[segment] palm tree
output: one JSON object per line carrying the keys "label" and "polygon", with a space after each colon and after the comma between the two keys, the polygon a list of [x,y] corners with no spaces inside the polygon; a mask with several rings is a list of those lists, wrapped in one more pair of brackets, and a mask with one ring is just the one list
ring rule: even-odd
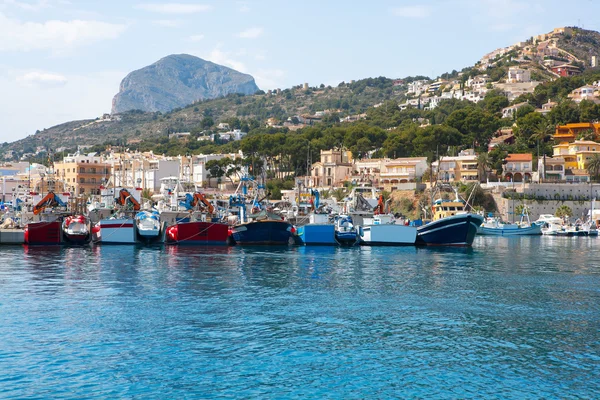
{"label": "palm tree", "polygon": [[[537,145],[537,155],[538,161],[540,156],[539,148],[540,142],[545,143],[551,138],[553,133],[556,127],[545,119],[537,124],[534,129],[534,133],[531,135],[530,139],[532,142],[535,141]],[[543,170],[545,175],[545,164]]]}
{"label": "palm tree", "polygon": [[597,181],[599,176],[600,176],[600,154],[593,154],[591,158],[586,164],[586,168],[589,174],[590,174],[590,178]]}
{"label": "palm tree", "polygon": [[563,206],[558,207],[555,213],[555,216],[563,218],[564,217],[571,217],[573,213],[571,208],[565,205],[561,205]]}
{"label": "palm tree", "polygon": [[478,171],[479,177],[480,182],[487,180],[489,171],[492,169],[493,163],[488,153],[480,153],[477,158]]}
{"label": "palm tree", "polygon": [[332,191],[332,196],[339,202],[343,200],[345,198],[346,192],[344,188],[338,188]]}

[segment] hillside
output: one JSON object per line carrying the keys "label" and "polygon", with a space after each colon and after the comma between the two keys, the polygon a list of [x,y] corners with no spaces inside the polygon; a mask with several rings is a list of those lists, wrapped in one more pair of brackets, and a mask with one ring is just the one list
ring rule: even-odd
{"label": "hillside", "polygon": [[[240,128],[252,134],[265,127],[267,122],[281,131],[296,130],[319,121],[313,119],[306,121],[303,117],[319,115],[331,116],[331,121],[338,117],[354,116],[351,120],[363,118],[366,111],[381,104],[399,104],[401,109],[425,108],[411,114],[432,124],[442,124],[447,114],[432,108],[450,99],[471,104],[483,100],[487,91],[501,91],[509,98],[497,100],[507,105],[526,101],[538,108],[547,101],[565,99],[570,92],[590,80],[583,77],[597,71],[593,68],[579,77],[558,79],[551,67],[567,62],[583,70],[590,69],[582,60],[591,59],[591,54],[600,54],[600,33],[576,28],[558,28],[553,31],[486,54],[473,66],[441,75],[436,82],[422,76],[394,80],[384,77],[364,79],[347,83],[343,82],[334,87],[322,85],[307,87],[301,85],[266,93],[259,91],[249,95],[229,94],[214,99],[195,101],[183,107],[177,107],[168,112],[145,112],[137,110],[109,115],[93,120],[72,121],[39,131],[34,135],[0,147],[0,156],[6,159],[8,154],[18,157],[25,153],[39,153],[41,148],[57,149],[63,147],[72,149],[78,145],[91,145],[109,143],[120,143],[133,147],[138,143],[163,142],[172,132],[192,132],[193,137],[217,131],[214,126],[221,122],[229,122],[231,127]],[[529,70],[533,84],[526,83],[528,92],[522,91],[521,83],[507,83],[508,69],[513,66]],[[390,130],[399,124],[389,120],[383,127]],[[423,87],[414,92],[417,82],[425,82]],[[165,59],[178,58],[182,56],[170,56]],[[437,89],[431,90],[437,82]]]}
{"label": "hillside", "polygon": [[364,112],[370,107],[387,99],[402,99],[404,91],[399,87],[394,87],[392,79],[382,78],[360,80],[353,83],[343,83],[336,87],[310,87],[305,89],[301,86],[272,93],[259,92],[253,95],[231,94],[217,99],[200,101],[183,108],[177,108],[168,113],[132,111],[90,120],[73,121],[42,130],[21,140],[5,145],[1,151],[14,150],[19,153],[33,152],[39,145],[54,149],[62,147],[74,148],[78,145],[93,145],[112,141],[131,142],[164,136],[171,132],[183,132],[201,129],[203,120],[208,117],[216,122],[234,118],[260,121],[261,125],[270,117],[282,122],[293,115],[312,114],[320,110],[336,110],[341,115],[350,115]]}
{"label": "hillside", "polygon": [[571,28],[573,31],[560,36],[558,42],[558,47],[559,47],[569,52],[579,59],[586,67],[590,65],[591,57],[595,56],[600,59],[600,33],[595,31],[586,30],[579,28]]}
{"label": "hillside", "polygon": [[112,114],[135,110],[168,112],[175,108],[188,105],[198,100],[212,99],[232,93],[252,94],[259,90],[252,76],[231,69],[190,55],[180,54],[165,57],[155,63],[130,73],[121,81],[119,93],[113,98]]}

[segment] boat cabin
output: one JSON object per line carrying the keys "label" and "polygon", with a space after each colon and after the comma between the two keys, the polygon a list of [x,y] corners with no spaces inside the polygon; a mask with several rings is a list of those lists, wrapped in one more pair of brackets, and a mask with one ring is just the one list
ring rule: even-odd
{"label": "boat cabin", "polygon": [[447,200],[439,199],[434,202],[432,208],[434,221],[461,213],[464,213],[465,203],[461,200]]}

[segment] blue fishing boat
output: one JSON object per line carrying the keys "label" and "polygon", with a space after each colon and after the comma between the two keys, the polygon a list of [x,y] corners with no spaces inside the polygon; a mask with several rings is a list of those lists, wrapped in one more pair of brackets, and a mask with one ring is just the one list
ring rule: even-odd
{"label": "blue fishing boat", "polygon": [[299,244],[308,245],[337,245],[335,234],[335,225],[329,222],[329,216],[326,214],[311,214],[309,217],[309,224],[301,226],[297,228],[297,240]]}
{"label": "blue fishing boat", "polygon": [[359,239],[358,229],[354,225],[351,217],[346,215],[338,217],[335,223],[335,239],[338,244],[344,246],[353,246],[358,243]]}

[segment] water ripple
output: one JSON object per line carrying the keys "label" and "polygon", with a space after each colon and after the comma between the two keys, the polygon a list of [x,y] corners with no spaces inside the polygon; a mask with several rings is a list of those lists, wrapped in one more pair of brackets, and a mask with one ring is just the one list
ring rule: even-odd
{"label": "water ripple", "polygon": [[124,246],[69,249],[5,247],[0,257],[0,397],[11,398],[420,398],[599,398],[600,384],[591,378],[600,374],[600,254],[596,253],[597,239],[547,238],[477,238],[473,249],[385,248],[202,248],[186,247],[140,248]]}

